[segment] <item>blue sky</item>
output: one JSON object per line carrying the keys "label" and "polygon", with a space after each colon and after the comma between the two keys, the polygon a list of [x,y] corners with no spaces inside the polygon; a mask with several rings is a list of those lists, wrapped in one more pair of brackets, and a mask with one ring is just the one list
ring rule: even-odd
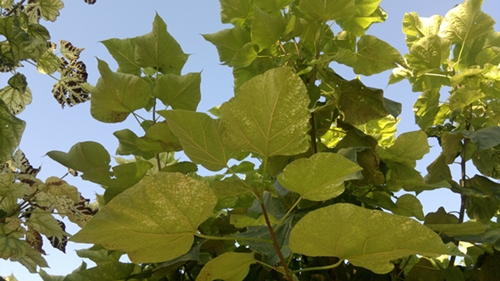
{"label": "blue sky", "polygon": [[[120,38],[133,37],[150,32],[155,13],[159,14],[167,24],[168,30],[181,45],[185,53],[191,54],[182,73],[202,71],[202,99],[198,111],[205,111],[229,99],[233,94],[231,68],[220,65],[215,47],[203,39],[201,34],[212,33],[230,27],[220,23],[220,6],[217,0],[185,0],[181,1],[163,0],[135,1],[127,0],[115,1],[97,0],[96,5],[88,5],[82,0],[66,0],[61,15],[55,23],[46,23],[53,41],[64,40],[70,41],[74,46],[86,48],[81,57],[86,64],[90,83],[95,85],[99,75],[96,65],[96,57],[109,62],[111,69],[116,69],[116,65],[100,41],[111,38]],[[51,150],[68,151],[71,146],[78,142],[90,140],[102,143],[113,156],[118,144],[116,138],[111,133],[128,127],[141,135],[138,125],[132,118],[120,124],[105,124],[95,120],[90,115],[90,103],[62,109],[52,96],[51,91],[54,80],[45,75],[38,74],[33,67],[27,65],[20,71],[26,75],[33,94],[33,101],[19,117],[28,123],[20,147],[34,166],[42,165],[43,169],[39,176],[43,180],[50,176],[63,176],[67,170],[44,155]],[[385,23],[372,26],[368,33],[376,36],[396,47],[403,55],[407,51],[401,27],[401,21],[405,12],[417,11],[421,17],[427,17],[437,14],[443,15],[461,0],[383,0],[381,5],[390,16]],[[418,129],[414,122],[412,106],[419,94],[411,92],[409,84],[404,82],[386,87],[390,71],[371,77],[360,77],[366,85],[384,89],[386,97],[403,104],[403,115],[398,129],[400,133]],[[50,251],[46,258],[51,268],[45,270],[51,274],[60,275],[67,274],[80,265],[81,261],[74,252],[75,246],[81,248],[86,246],[69,243],[66,255],[57,251]],[[418,195],[424,206],[424,214],[435,210],[445,204],[447,211],[458,210],[460,198],[448,191],[441,190]],[[42,280],[38,276],[32,275],[23,267],[15,263],[0,260],[0,277],[14,273],[19,280]],[[94,199],[95,193],[103,193],[99,186],[74,178],[64,178],[72,184],[78,187],[85,197]],[[500,22],[500,0],[484,0],[483,10]],[[335,69],[347,79],[352,79],[356,76],[349,69],[341,67]],[[5,85],[9,75],[0,75],[0,84]],[[437,155],[432,152],[424,163],[430,163]],[[418,166],[420,171],[425,171],[426,164]],[[78,229],[70,227],[69,232],[74,233]],[[500,24],[497,22],[495,29],[500,31]]]}

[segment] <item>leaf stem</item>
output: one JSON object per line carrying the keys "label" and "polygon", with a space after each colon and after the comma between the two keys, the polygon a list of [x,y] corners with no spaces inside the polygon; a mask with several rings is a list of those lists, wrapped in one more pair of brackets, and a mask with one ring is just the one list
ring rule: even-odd
{"label": "leaf stem", "polygon": [[218,240],[237,241],[237,240],[244,241],[248,241],[261,242],[270,244],[274,243],[270,240],[257,238],[245,237],[222,236],[214,236],[206,235],[199,233],[195,233],[194,235],[198,237],[203,238],[209,240]]}
{"label": "leaf stem", "polygon": [[295,203],[291,206],[287,212],[283,217],[277,224],[275,227],[276,230],[280,225],[281,225],[291,212],[292,212],[302,199],[302,197],[299,197]]}
{"label": "leaf stem", "polygon": [[294,274],[297,273],[298,273],[310,271],[316,271],[332,269],[337,267],[345,260],[341,259],[336,263],[331,265],[317,267],[313,267],[302,269],[297,270],[290,272]]}

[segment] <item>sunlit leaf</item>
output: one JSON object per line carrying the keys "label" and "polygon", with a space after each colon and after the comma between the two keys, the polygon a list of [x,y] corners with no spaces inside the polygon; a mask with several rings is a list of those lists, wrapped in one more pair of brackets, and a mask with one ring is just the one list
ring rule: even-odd
{"label": "sunlit leaf", "polygon": [[296,160],[287,166],[279,176],[278,179],[281,185],[287,189],[299,193],[305,199],[316,201],[324,201],[338,196],[344,192],[344,181],[360,178],[361,174],[355,173],[363,169],[355,163],[340,155],[332,153],[318,153],[308,158],[304,158]]}
{"label": "sunlit leaf", "polygon": [[60,15],[59,10],[60,10],[64,7],[64,3],[60,0],[39,0],[38,3],[39,4],[42,17],[46,20],[55,21],[58,16]]}
{"label": "sunlit leaf", "polygon": [[362,36],[369,27],[374,23],[380,22],[384,22],[387,17],[387,13],[379,7],[381,0],[363,0],[361,1],[355,1],[355,9],[356,11],[354,16],[352,19],[345,21],[340,21],[339,24],[343,29],[348,31],[357,36]]}
{"label": "sunlit leaf", "polygon": [[354,16],[355,12],[355,0],[300,0],[298,7],[301,11],[305,13],[310,19],[314,20],[318,20],[320,19],[324,21],[333,20],[349,20]]}
{"label": "sunlit leaf", "polygon": [[463,4],[458,5],[449,11],[443,19],[439,33],[439,35],[454,42],[461,43],[468,45],[472,43],[475,39],[484,34],[493,30],[493,26],[495,22],[492,17],[482,12],[481,7],[483,0],[466,0]]}
{"label": "sunlit leaf", "polygon": [[174,110],[170,111],[162,111],[158,113],[165,117],[173,133],[178,137],[186,155],[194,162],[202,165],[209,170],[216,171],[226,167],[228,161],[237,151],[226,146],[222,141],[222,136],[224,129],[221,121],[210,118],[207,114],[182,110]]}
{"label": "sunlit leaf", "polygon": [[167,32],[167,27],[165,23],[157,13],[154,20],[152,32],[135,38],[136,47],[135,50],[135,55],[136,63],[143,68],[148,67],[153,67],[163,73],[167,73],[180,74],[182,68],[186,62],[188,55],[184,53],[177,41]]}
{"label": "sunlit leaf", "polygon": [[32,100],[32,95],[31,90],[26,86],[25,91],[21,91],[12,87],[9,85],[0,90],[0,97],[5,103],[9,109],[12,114],[16,115],[24,111],[25,106],[30,104]]}
{"label": "sunlit leaf", "polygon": [[241,253],[229,252],[223,254],[208,262],[201,270],[196,280],[199,281],[210,281],[218,279],[229,281],[242,281],[246,277],[249,272],[249,266],[257,261],[254,257],[254,253]]}
{"label": "sunlit leaf", "polygon": [[291,155],[303,152],[308,149],[308,138],[307,133],[308,129],[309,111],[307,107],[309,102],[305,87],[301,79],[286,68],[275,68],[255,77],[243,85],[237,95],[220,107],[222,121],[226,128],[224,135],[224,141],[229,145],[237,149],[254,152],[267,157],[275,155]]}
{"label": "sunlit leaf", "polygon": [[431,70],[440,68],[442,63],[446,61],[449,57],[450,49],[450,41],[447,40],[436,35],[429,35],[412,44],[410,49],[410,53],[404,56],[411,67],[419,71],[419,74],[424,73]]}
{"label": "sunlit leaf", "polygon": [[155,153],[179,151],[183,149],[182,148],[178,138],[175,134],[173,134],[169,126],[166,122],[159,122],[147,129],[145,136],[138,138],[136,141],[137,148],[141,150],[141,151]]}
{"label": "sunlit leaf", "polygon": [[189,251],[192,245],[198,226],[210,216],[217,200],[210,187],[206,184],[178,173],[157,173],[144,179],[133,187],[121,193],[99,211],[87,224],[83,229],[73,236],[70,240],[77,242],[100,244],[111,250],[120,250],[126,252],[131,260],[136,263],[160,262],[173,259]]}
{"label": "sunlit leaf", "polygon": [[413,107],[415,115],[415,121],[423,131],[434,124],[435,118],[439,111],[439,99],[440,97],[439,88],[435,88],[431,89],[426,89],[420,96],[415,103]]}
{"label": "sunlit leaf", "polygon": [[165,106],[170,106],[174,109],[182,109],[195,111],[201,98],[200,88],[201,78],[201,73],[189,73],[183,76],[172,74],[165,74],[158,79],[154,91],[154,95],[160,99]]}
{"label": "sunlit leaf", "polygon": [[427,135],[423,131],[419,130],[419,131],[408,132],[400,135],[396,140],[395,144],[391,147],[379,150],[379,154],[382,159],[387,161],[398,162],[405,162],[412,165],[414,168],[416,160],[422,159],[423,156],[429,152],[429,147],[427,139]]}
{"label": "sunlit leaf", "polygon": [[94,118],[102,122],[111,123],[115,123],[124,121],[130,113],[147,105],[152,94],[152,90],[146,81],[135,75],[122,73],[115,73],[110,70],[107,63],[98,59],[98,67],[101,75],[92,93],[91,100],[91,113]]}
{"label": "sunlit leaf", "polygon": [[41,57],[40,56],[36,62],[38,72],[45,74],[51,74],[58,70],[61,64],[61,60],[51,51],[46,51]]}
{"label": "sunlit leaf", "polygon": [[293,252],[310,256],[334,256],[342,259],[346,259],[354,265],[366,268],[376,273],[381,274],[390,272],[394,267],[392,260],[410,255],[417,254],[428,256],[437,256],[451,253],[451,251],[432,230],[409,218],[390,214],[379,211],[366,209],[349,204],[339,203],[307,213],[308,214],[298,222],[292,231],[290,239],[290,246]]}

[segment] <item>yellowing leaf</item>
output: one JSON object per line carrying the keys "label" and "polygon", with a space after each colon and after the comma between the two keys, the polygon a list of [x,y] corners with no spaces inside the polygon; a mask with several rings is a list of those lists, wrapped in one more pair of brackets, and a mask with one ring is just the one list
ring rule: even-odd
{"label": "yellowing leaf", "polygon": [[225,167],[228,161],[237,151],[226,146],[222,141],[222,136],[224,129],[220,120],[215,120],[211,118],[206,114],[197,112],[181,110],[174,110],[170,111],[162,111],[158,113],[165,117],[173,133],[178,136],[181,144],[187,156],[194,162],[202,165],[206,168],[212,171],[217,171]]}
{"label": "yellowing leaf", "polygon": [[234,148],[257,153],[266,157],[277,155],[292,155],[307,151],[309,139],[307,133],[310,114],[308,108],[309,100],[306,89],[301,79],[286,68],[275,68],[251,79],[241,87],[237,95],[220,107],[221,119],[226,128],[223,141]]}
{"label": "yellowing leaf", "polygon": [[254,253],[241,253],[229,252],[223,254],[208,262],[202,269],[195,281],[210,281],[215,280],[236,281],[240,281],[244,279],[248,274],[250,265],[257,262],[254,258]]}
{"label": "yellowing leaf", "polygon": [[58,16],[60,15],[59,10],[60,10],[64,7],[64,3],[60,0],[38,0],[42,17],[46,20],[55,21]]}
{"label": "yellowing leaf", "polygon": [[72,241],[78,242],[100,244],[111,250],[120,250],[126,252],[133,263],[152,263],[170,260],[178,257],[188,252],[192,245],[198,226],[210,216],[217,201],[215,195],[207,184],[178,173],[162,173],[146,177],[137,184],[119,194],[105,206],[88,222],[86,226],[71,238]]}
{"label": "yellowing leaf", "polygon": [[363,169],[359,165],[338,154],[330,153],[317,153],[307,159],[303,158],[296,160],[287,166],[279,176],[278,179],[281,185],[287,189],[299,193],[305,199],[316,201],[322,201],[337,197],[344,192],[344,181],[361,177],[361,175],[355,173]]}
{"label": "yellowing leaf", "polygon": [[349,204],[339,203],[316,210],[309,213],[297,223],[291,233],[290,240],[290,246],[293,252],[310,256],[333,256],[350,261],[353,265],[363,267],[379,274],[389,273],[394,267],[392,260],[415,254],[427,256],[438,256],[444,254],[451,254],[451,250],[442,242],[441,238],[430,229],[409,218],[390,214],[375,210],[370,210]]}

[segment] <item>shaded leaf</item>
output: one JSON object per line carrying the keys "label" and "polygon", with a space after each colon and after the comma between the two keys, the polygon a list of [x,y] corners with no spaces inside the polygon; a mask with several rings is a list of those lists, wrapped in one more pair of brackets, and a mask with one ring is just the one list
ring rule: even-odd
{"label": "shaded leaf", "polygon": [[376,273],[382,274],[390,272],[394,267],[392,260],[406,256],[416,254],[427,256],[438,256],[442,254],[450,254],[451,250],[447,245],[443,244],[440,237],[428,228],[409,218],[390,214],[379,211],[366,209],[349,204],[339,203],[310,212],[298,222],[292,231],[290,239],[290,246],[293,252],[313,256],[332,256],[348,260],[354,265],[366,268]]}
{"label": "shaded leaf", "polygon": [[426,223],[425,225],[440,234],[444,234],[451,237],[456,236],[478,235],[484,233],[488,228],[488,226],[476,221],[469,221],[459,224],[432,224]]}
{"label": "shaded leaf", "polygon": [[252,5],[250,0],[220,0],[221,10],[221,19],[222,23],[231,23],[236,26],[240,26],[244,24],[249,15],[252,10]]}
{"label": "shaded leaf", "polygon": [[422,221],[424,220],[423,206],[422,205],[418,198],[413,195],[409,194],[404,194],[397,199],[396,204],[396,208],[392,208],[391,211],[395,214],[399,215],[408,216],[408,217],[412,216]]}
{"label": "shaded leaf", "polygon": [[233,62],[236,55],[245,45],[251,41],[251,37],[249,32],[245,28],[241,27],[236,27],[229,29],[225,29],[213,34],[203,34],[202,36],[208,41],[215,45],[217,49],[219,55],[219,59],[221,63],[226,64],[230,66],[240,66]]}
{"label": "shaded leaf", "polygon": [[[193,242],[198,226],[210,216],[217,200],[211,189],[204,183],[177,173],[157,173],[144,179],[133,187],[121,193],[99,211],[87,225],[70,239],[71,241],[89,243],[100,244],[108,249],[125,251],[133,263],[160,262],[176,258],[188,252]],[[130,206],[134,206],[133,210]]]}
{"label": "shaded leaf", "polygon": [[277,155],[291,155],[303,152],[308,149],[308,132],[309,111],[307,107],[309,102],[305,87],[301,79],[286,68],[275,68],[253,78],[242,86],[237,95],[220,107],[221,119],[226,128],[223,136],[225,142],[233,148],[257,153],[266,157]]}
{"label": "shaded leaf", "polygon": [[201,73],[189,73],[182,76],[174,74],[165,74],[158,79],[154,89],[154,95],[160,99],[165,106],[171,106],[172,109],[182,109],[195,111],[201,98],[200,88],[201,78]]}
{"label": "shaded leaf", "polygon": [[111,123],[115,123],[124,121],[130,113],[147,105],[152,94],[151,89],[146,81],[135,75],[122,73],[115,73],[110,70],[107,63],[98,59],[98,67],[101,75],[91,95],[91,113],[94,118],[102,122]]}
{"label": "shaded leaf", "polygon": [[500,126],[496,126],[494,127],[489,127],[480,129],[476,131],[464,131],[463,134],[465,137],[471,139],[473,143],[474,143],[478,150],[485,150],[497,146],[500,142]]}
{"label": "shaded leaf", "polygon": [[24,108],[32,102],[32,93],[29,87],[25,87],[25,91],[21,91],[9,85],[0,90],[0,99],[2,99],[9,110],[12,114],[16,115],[24,111]]}
{"label": "shaded leaf", "polygon": [[196,280],[199,281],[210,281],[218,279],[229,281],[240,281],[244,279],[249,272],[249,266],[258,261],[254,259],[254,253],[243,253],[229,252],[223,254],[208,262],[201,270]]}
{"label": "shaded leaf", "polygon": [[276,17],[260,9],[258,6],[254,5],[252,21],[251,34],[252,42],[258,46],[260,50],[264,50],[274,44],[279,39],[285,28],[284,23],[281,18]]}
{"label": "shaded leaf", "polygon": [[141,151],[155,153],[179,151],[183,149],[182,148],[178,138],[175,134],[173,134],[167,122],[158,122],[147,129],[145,136],[138,138],[136,141],[137,148],[141,150]]}
{"label": "shaded leaf", "polygon": [[181,144],[187,156],[194,162],[202,165],[206,168],[212,171],[217,171],[225,167],[228,161],[237,151],[228,147],[222,143],[222,136],[224,129],[221,121],[210,118],[207,114],[197,112],[181,110],[172,110],[170,111],[160,111],[159,114],[165,117],[173,133],[178,136]]}

